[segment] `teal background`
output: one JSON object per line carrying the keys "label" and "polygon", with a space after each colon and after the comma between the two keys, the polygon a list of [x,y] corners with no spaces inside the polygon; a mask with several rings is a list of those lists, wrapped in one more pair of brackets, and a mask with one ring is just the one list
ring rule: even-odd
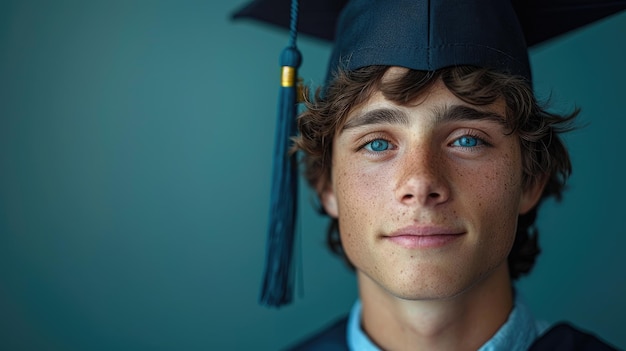
{"label": "teal background", "polygon": [[[311,207],[313,195],[302,186],[300,253],[303,295],[291,306],[275,310],[256,305],[262,269],[278,77],[278,54],[287,42],[286,33],[254,23],[229,21],[229,14],[246,1],[140,0],[81,1],[0,0],[0,350],[274,350],[284,347],[348,311],[356,295],[353,275],[323,247],[324,222]],[[540,216],[543,252],[534,273],[518,285],[538,317],[551,321],[566,319],[626,348],[626,277],[623,251],[626,246],[624,156],[626,56],[626,12],[532,50],[532,59],[538,93],[553,98],[555,109],[568,109],[573,103],[583,108],[581,122],[589,125],[566,136],[576,168],[563,204],[547,204]],[[300,74],[313,86],[321,83],[329,45],[303,37],[299,44],[306,57]]]}

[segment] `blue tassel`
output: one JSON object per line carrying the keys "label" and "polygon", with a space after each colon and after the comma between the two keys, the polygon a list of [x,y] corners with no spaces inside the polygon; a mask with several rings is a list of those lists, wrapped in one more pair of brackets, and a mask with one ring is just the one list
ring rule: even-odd
{"label": "blue tassel", "polygon": [[291,144],[291,138],[296,135],[297,97],[297,70],[301,63],[301,55],[296,46],[297,0],[292,2],[290,45],[282,51],[280,62],[282,69],[281,86],[279,94],[278,112],[273,159],[273,169],[270,202],[270,213],[266,251],[266,258],[260,303],[272,307],[279,307],[292,301],[294,279],[293,258],[298,191],[298,170],[295,155],[289,155]]}

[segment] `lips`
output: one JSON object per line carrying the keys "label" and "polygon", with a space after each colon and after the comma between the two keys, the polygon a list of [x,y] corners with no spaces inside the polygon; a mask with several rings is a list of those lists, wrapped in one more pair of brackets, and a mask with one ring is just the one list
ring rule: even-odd
{"label": "lips", "polygon": [[398,230],[383,236],[383,239],[398,245],[411,249],[430,248],[441,247],[453,243],[466,233],[463,230],[456,228],[441,226],[410,226]]}

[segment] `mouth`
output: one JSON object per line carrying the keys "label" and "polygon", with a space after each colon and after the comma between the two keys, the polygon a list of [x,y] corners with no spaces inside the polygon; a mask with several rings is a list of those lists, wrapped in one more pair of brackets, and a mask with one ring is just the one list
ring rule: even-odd
{"label": "mouth", "polygon": [[403,228],[387,235],[383,235],[382,239],[409,249],[419,249],[443,247],[456,241],[464,235],[465,231],[455,228],[436,226],[408,226],[410,227]]}

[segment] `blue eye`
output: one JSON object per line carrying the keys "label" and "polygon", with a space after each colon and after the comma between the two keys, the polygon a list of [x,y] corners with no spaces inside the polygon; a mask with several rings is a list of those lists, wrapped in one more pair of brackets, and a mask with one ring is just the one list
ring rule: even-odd
{"label": "blue eye", "polygon": [[364,148],[370,151],[376,152],[380,152],[385,151],[389,149],[389,142],[385,140],[381,139],[377,139],[367,143],[364,147]]}
{"label": "blue eye", "polygon": [[484,142],[480,139],[475,137],[469,136],[463,136],[453,141],[452,145],[456,146],[465,147],[475,147],[483,144]]}

